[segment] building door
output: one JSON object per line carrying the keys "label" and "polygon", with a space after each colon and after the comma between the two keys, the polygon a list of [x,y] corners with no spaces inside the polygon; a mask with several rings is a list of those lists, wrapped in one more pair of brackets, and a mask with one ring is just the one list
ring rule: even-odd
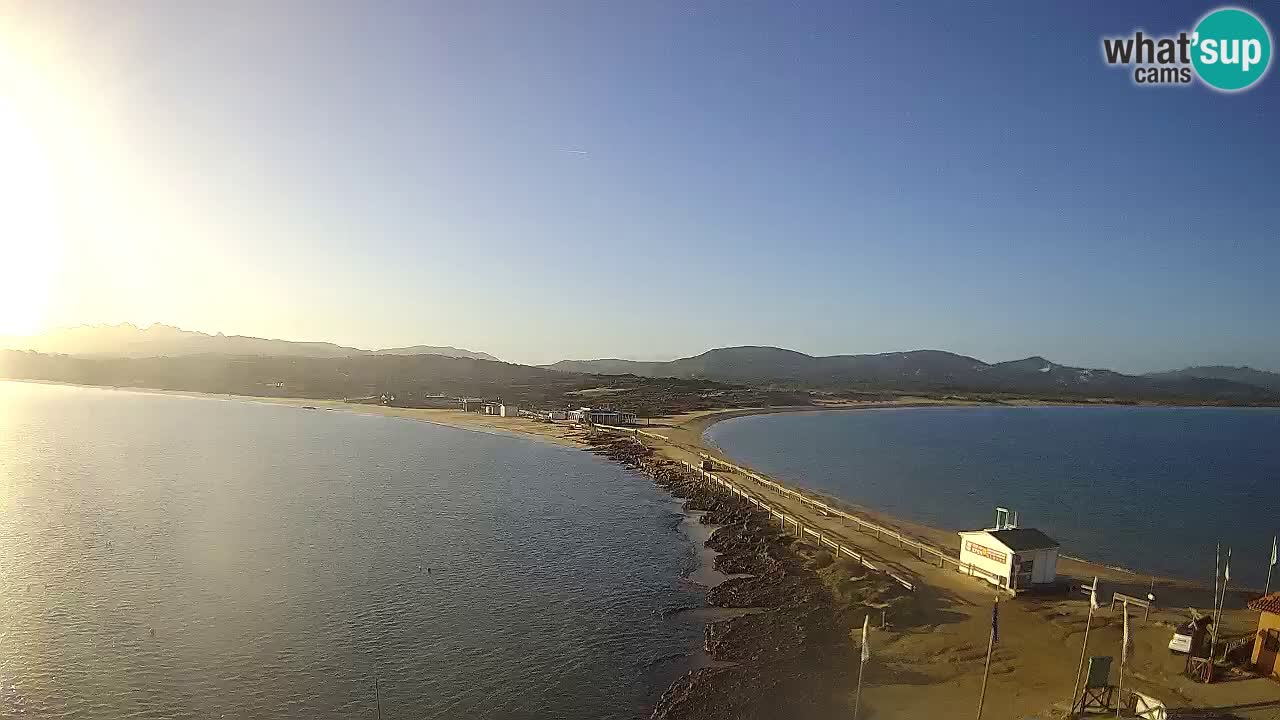
{"label": "building door", "polygon": [[1263,676],[1274,675],[1280,675],[1280,668],[1277,668],[1277,655],[1280,655],[1280,629],[1274,629],[1259,630],[1259,641],[1262,645],[1256,663],[1256,671]]}
{"label": "building door", "polygon": [[1022,588],[1031,588],[1033,581],[1034,559],[1023,559],[1020,557],[1015,561],[1016,583],[1017,587]]}

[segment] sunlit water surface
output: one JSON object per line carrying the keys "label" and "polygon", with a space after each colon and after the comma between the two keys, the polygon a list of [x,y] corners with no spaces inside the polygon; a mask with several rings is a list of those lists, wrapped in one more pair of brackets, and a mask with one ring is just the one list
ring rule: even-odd
{"label": "sunlit water surface", "polygon": [[644,716],[702,636],[698,623],[666,617],[663,609],[699,603],[701,592],[681,577],[692,571],[695,553],[679,531],[679,507],[645,479],[586,453],[533,441],[388,418],[256,403],[0,381],[0,715],[46,718],[373,718],[377,677],[384,718],[630,718]]}

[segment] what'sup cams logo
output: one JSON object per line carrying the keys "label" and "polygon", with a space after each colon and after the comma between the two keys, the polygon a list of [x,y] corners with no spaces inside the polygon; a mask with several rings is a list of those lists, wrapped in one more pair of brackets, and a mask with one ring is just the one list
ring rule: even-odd
{"label": "what'sup cams logo", "polygon": [[1131,36],[1102,38],[1103,59],[1110,65],[1133,66],[1133,82],[1139,85],[1187,85],[1196,77],[1213,89],[1224,92],[1242,91],[1255,85],[1266,73],[1271,58],[1272,42],[1268,28],[1258,17],[1248,11],[1236,8],[1220,8],[1204,16],[1190,33],[1184,31],[1173,37],[1151,37],[1138,30]]}

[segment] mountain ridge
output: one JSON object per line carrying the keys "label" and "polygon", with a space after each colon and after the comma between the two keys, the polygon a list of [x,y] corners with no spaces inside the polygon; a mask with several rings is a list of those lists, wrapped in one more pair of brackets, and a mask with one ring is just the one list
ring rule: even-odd
{"label": "mountain ridge", "polygon": [[695,356],[662,362],[636,362],[613,359],[601,361],[562,361],[542,367],[565,372],[701,379],[758,386],[795,387],[829,391],[882,389],[989,392],[1044,395],[1063,394],[1078,396],[1140,398],[1147,397],[1182,397],[1234,402],[1275,401],[1280,387],[1265,387],[1224,377],[1129,375],[1102,368],[1081,368],[1058,364],[1038,355],[994,364],[951,352],[931,349],[888,353],[817,356],[769,346],[738,346],[713,349]]}
{"label": "mountain ridge", "polygon": [[1181,369],[1145,374],[1149,377],[1166,379],[1178,377],[1227,380],[1235,382],[1240,382],[1280,392],[1280,373],[1258,369],[1248,366],[1210,365],[1212,366],[1192,366]]}
{"label": "mountain ridge", "polygon": [[107,325],[84,325],[55,329],[38,335],[21,337],[0,337],[0,348],[84,357],[150,357],[210,354],[294,357],[343,357],[355,355],[438,355],[448,357],[498,361],[496,357],[486,353],[446,346],[417,345],[404,347],[369,350],[320,341],[295,341],[238,335],[210,334],[156,322],[145,328],[127,322]]}

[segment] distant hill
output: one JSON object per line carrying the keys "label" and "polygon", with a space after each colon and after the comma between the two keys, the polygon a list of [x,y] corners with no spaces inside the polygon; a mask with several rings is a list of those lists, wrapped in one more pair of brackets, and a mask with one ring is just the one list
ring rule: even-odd
{"label": "distant hill", "polygon": [[125,323],[116,325],[93,325],[57,329],[37,336],[0,338],[0,348],[87,357],[151,357],[208,354],[289,357],[343,357],[368,354],[411,355],[417,354],[490,360],[498,360],[490,354],[449,347],[417,346],[371,351],[324,342],[300,342],[242,336],[211,335],[157,323],[146,328]]}
{"label": "distant hill", "polygon": [[649,416],[718,408],[810,404],[807,393],[755,389],[699,380],[582,375],[494,361],[425,354],[364,354],[330,357],[207,354],[158,357],[77,357],[0,349],[0,378],[49,381],[113,387],[131,387],[256,396],[315,398],[378,402],[386,395],[390,404],[407,407],[437,407],[457,396],[496,398],[525,407],[570,408],[596,401]]}
{"label": "distant hill", "polygon": [[1240,367],[1222,366],[1195,366],[1178,370],[1148,374],[1147,377],[1161,380],[1194,378],[1224,380],[1252,385],[1280,393],[1280,373],[1260,370],[1245,366]]}
{"label": "distant hill", "polygon": [[1241,403],[1280,401],[1280,391],[1228,378],[1131,376],[1104,369],[1079,368],[1057,364],[1039,356],[992,364],[974,358],[938,350],[818,357],[775,347],[744,346],[711,350],[696,356],[667,362],[634,362],[616,359],[560,362],[546,367],[559,371],[702,379],[750,385],[825,390],[893,390],[990,392],[1044,396],[1074,396],[1128,399],[1178,400]]}
{"label": "distant hill", "polygon": [[499,361],[496,357],[484,352],[477,352],[446,346],[415,345],[406,347],[382,349],[369,352],[373,355],[437,355],[446,357],[476,359],[480,360]]}

